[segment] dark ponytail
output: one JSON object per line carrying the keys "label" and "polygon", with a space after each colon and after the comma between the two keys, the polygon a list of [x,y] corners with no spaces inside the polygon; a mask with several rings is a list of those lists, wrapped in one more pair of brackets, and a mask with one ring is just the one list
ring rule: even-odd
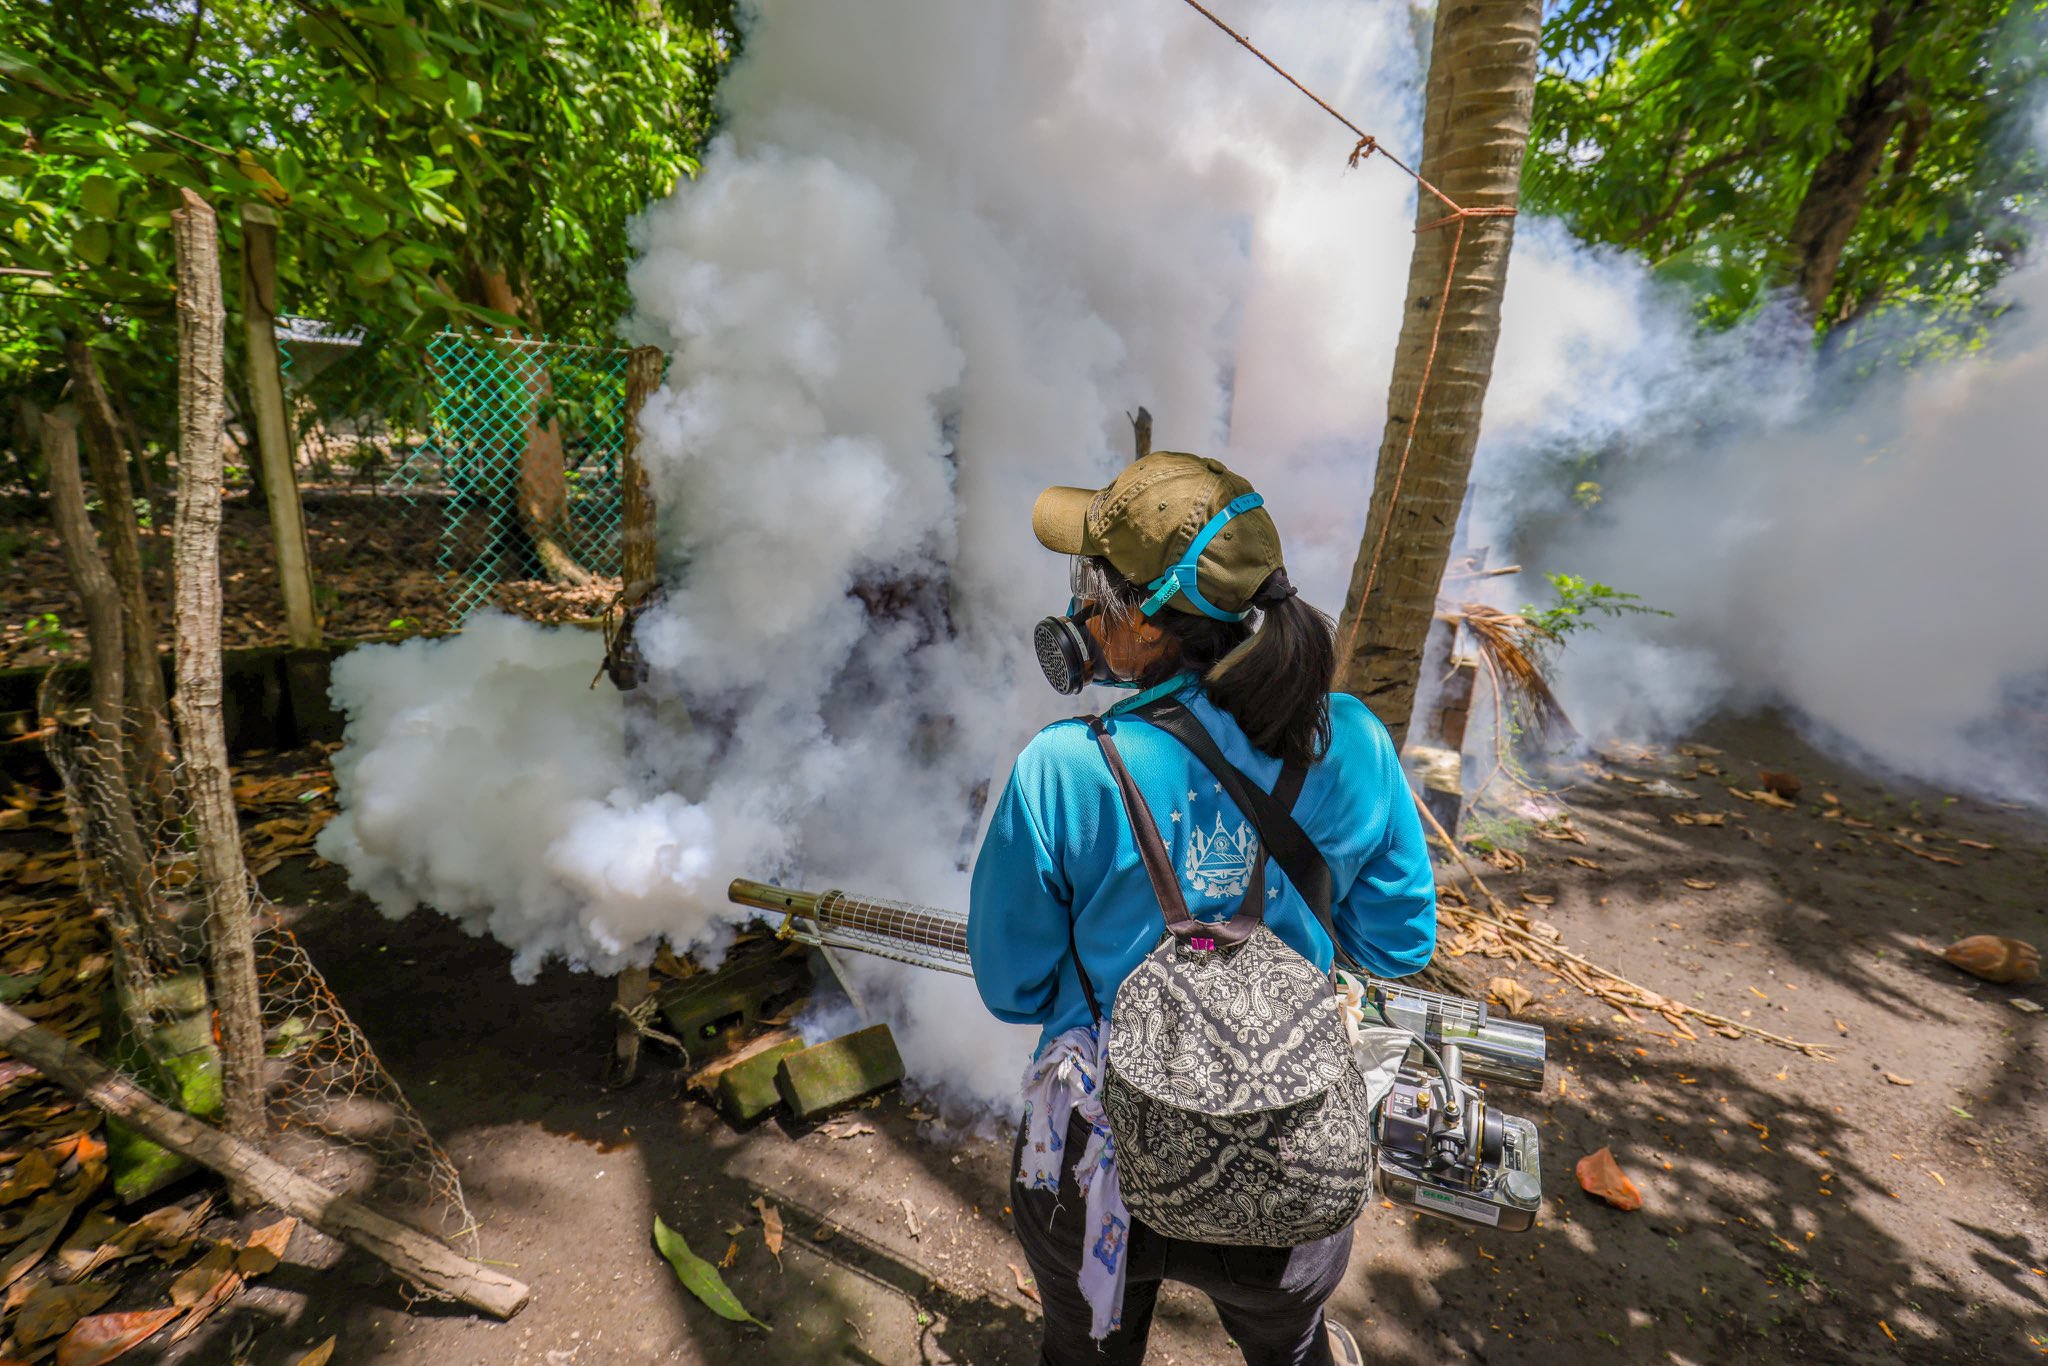
{"label": "dark ponytail", "polygon": [[[1244,622],[1229,622],[1168,608],[1150,619],[1179,644],[1178,657],[1163,661],[1139,682],[1149,686],[1185,669],[1200,673],[1209,698],[1236,721],[1254,747],[1286,763],[1312,764],[1327,751],[1331,736],[1329,693],[1335,670],[1334,627],[1329,617],[1299,597],[1282,568],[1273,572],[1251,600],[1256,615]],[[1146,594],[1102,559],[1092,561],[1111,612],[1134,617]]]}

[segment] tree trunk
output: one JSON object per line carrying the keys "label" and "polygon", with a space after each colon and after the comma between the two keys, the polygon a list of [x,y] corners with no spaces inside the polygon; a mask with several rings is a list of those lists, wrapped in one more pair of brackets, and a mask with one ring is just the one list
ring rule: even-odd
{"label": "tree trunk", "polygon": [[293,1171],[246,1144],[166,1106],[57,1035],[39,1027],[12,1009],[0,1004],[0,1047],[106,1114],[121,1119],[153,1141],[222,1174],[239,1197],[275,1207],[377,1257],[409,1281],[432,1294],[446,1296],[503,1319],[516,1314],[531,1298],[527,1286],[470,1261],[435,1239],[381,1215]]}
{"label": "tree trunk", "polygon": [[[538,355],[529,357],[518,346],[507,346],[508,367],[518,375],[530,398],[519,462],[515,507],[522,527],[549,581],[568,586],[585,586],[595,577],[575,560],[561,540],[567,519],[568,502],[564,450],[559,424],[543,415],[552,395],[552,381]],[[501,270],[485,268],[476,272],[486,306],[514,317],[524,317],[524,305]]]}
{"label": "tree trunk", "polygon": [[173,757],[166,728],[167,706],[155,617],[143,563],[131,481],[129,453],[120,434],[121,424],[92,352],[81,338],[66,340],[67,361],[83,415],[85,444],[94,482],[102,501],[102,514],[114,581],[122,604],[125,692],[133,748],[126,758],[145,819],[157,825],[169,815],[174,792]]}
{"label": "tree trunk", "polygon": [[[1512,216],[1475,217],[1436,226],[1450,210],[1426,189],[1419,194],[1417,234],[1367,525],[1339,630],[1337,684],[1367,703],[1400,744],[1406,735],[1417,689],[1421,656],[1466,490],[1499,332],[1500,307],[1514,225]],[[1533,96],[1541,0],[1446,0],[1437,10],[1427,83],[1422,175],[1462,208],[1512,208],[1517,201]],[[1417,404],[1427,374],[1426,401]]]}
{"label": "tree trunk", "polygon": [[228,1131],[244,1141],[258,1142],[265,1133],[266,1096],[261,1015],[253,943],[252,881],[243,859],[222,718],[221,591],[219,558],[224,438],[224,317],[215,214],[201,198],[185,189],[182,207],[171,214],[176,254],[179,351],[179,460],[174,547],[174,623],[177,683],[175,706],[200,870],[207,901],[211,978],[221,1040],[223,1090]]}
{"label": "tree trunk", "polygon": [[[66,565],[85,608],[90,671],[90,790],[75,793],[81,809],[93,822],[105,822],[100,833],[109,847],[93,851],[111,862],[111,889],[123,902],[123,921],[138,928],[151,949],[162,950],[156,934],[161,924],[152,902],[152,865],[138,825],[125,747],[129,699],[122,597],[101,556],[99,542],[88,517],[78,459],[77,421],[65,414],[41,416],[41,444],[48,472],[51,511]],[[82,849],[88,832],[80,830]]]}
{"label": "tree trunk", "polygon": [[320,645],[321,633],[315,606],[309,552],[290,436],[276,334],[276,214],[265,205],[246,204],[241,207],[242,239],[242,305],[250,410],[248,416],[258,449],[255,464],[263,470],[262,485],[268,505],[289,641],[297,649]]}
{"label": "tree trunk", "polygon": [[1912,39],[1899,33],[1904,22],[1926,7],[1926,0],[1913,0],[1901,10],[1879,10],[1872,20],[1870,66],[1864,84],[1837,124],[1839,143],[1814,167],[1790,232],[1791,282],[1807,320],[1817,322],[1823,318],[1848,241],[1854,232],[1892,135],[1905,117],[1904,102],[1911,89],[1911,78],[1895,47]]}
{"label": "tree trunk", "polygon": [[[658,583],[658,546],[656,508],[645,467],[638,455],[640,441],[639,416],[645,402],[662,381],[664,354],[656,347],[638,347],[628,356],[623,420],[624,446],[622,457],[621,610],[628,613]],[[607,1079],[612,1086],[628,1086],[636,1077],[642,1038],[640,1019],[652,990],[647,967],[629,967],[620,971],[615,984],[614,1051]],[[654,724],[655,697],[644,687],[625,692],[622,700],[629,771],[639,776],[633,756]]]}

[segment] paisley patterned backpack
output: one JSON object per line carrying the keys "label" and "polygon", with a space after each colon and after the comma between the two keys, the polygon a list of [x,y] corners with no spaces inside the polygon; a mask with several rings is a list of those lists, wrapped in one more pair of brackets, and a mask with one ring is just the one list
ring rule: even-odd
{"label": "paisley patterned backpack", "polygon": [[[1277,858],[1328,928],[1328,869],[1289,814],[1306,772],[1290,765],[1270,796],[1251,785],[1184,708],[1142,713],[1188,745],[1230,793],[1259,835],[1259,852],[1240,905],[1228,922],[1202,922],[1189,915],[1157,825],[1101,719],[1089,723],[1115,778],[1166,926],[1165,936],[1116,991],[1104,1048],[1103,1102],[1115,1144],[1123,1199],[1133,1213],[1167,1236],[1215,1244],[1291,1247],[1339,1232],[1356,1218],[1371,1188],[1368,1084],[1351,1050],[1333,981],[1264,925],[1266,863]],[[1099,1023],[1104,1015],[1076,951],[1075,960],[1091,1011]],[[1271,829],[1284,843],[1277,851],[1266,837]]]}

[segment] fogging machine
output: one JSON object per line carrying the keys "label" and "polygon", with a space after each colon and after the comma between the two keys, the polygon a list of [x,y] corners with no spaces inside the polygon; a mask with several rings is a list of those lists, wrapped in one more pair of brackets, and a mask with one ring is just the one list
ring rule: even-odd
{"label": "fogging machine", "polygon": [[[1531,1226],[1541,1199],[1539,1140],[1534,1124],[1488,1104],[1478,1082],[1541,1091],[1548,1048],[1542,1027],[1494,1016],[1484,1003],[1369,977],[1355,983],[1365,1015],[1409,1037],[1389,1090],[1372,1115],[1378,1187],[1395,1204],[1454,1221],[1520,1232]],[[827,949],[857,952],[971,977],[964,915],[953,911],[829,890],[809,893],[742,879],[731,882],[728,897],[735,903],[781,914],[783,938]]]}

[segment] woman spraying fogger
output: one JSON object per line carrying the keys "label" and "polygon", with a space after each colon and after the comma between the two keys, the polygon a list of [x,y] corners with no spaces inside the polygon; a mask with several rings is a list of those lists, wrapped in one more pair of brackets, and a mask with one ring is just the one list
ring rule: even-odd
{"label": "woman spraying fogger", "polygon": [[1370,1180],[1367,1084],[1352,1055],[1330,974],[1337,949],[1381,978],[1420,971],[1435,948],[1435,886],[1423,835],[1389,734],[1357,699],[1329,692],[1335,660],[1330,622],[1289,585],[1276,526],[1249,484],[1217,461],[1163,451],[1134,462],[1107,489],[1049,488],[1032,511],[1038,540],[1074,561],[1069,611],[1039,624],[1037,650],[1050,682],[1069,694],[1094,681],[1134,691],[1103,715],[1048,726],[1020,754],[975,865],[968,932],[976,985],[996,1017],[1043,1026],[1016,1148],[1012,1194],[1015,1228],[1042,1295],[1046,1363],[1140,1362],[1163,1279],[1202,1289],[1252,1365],[1363,1361],[1354,1339],[1323,1312],[1342,1275]]}

